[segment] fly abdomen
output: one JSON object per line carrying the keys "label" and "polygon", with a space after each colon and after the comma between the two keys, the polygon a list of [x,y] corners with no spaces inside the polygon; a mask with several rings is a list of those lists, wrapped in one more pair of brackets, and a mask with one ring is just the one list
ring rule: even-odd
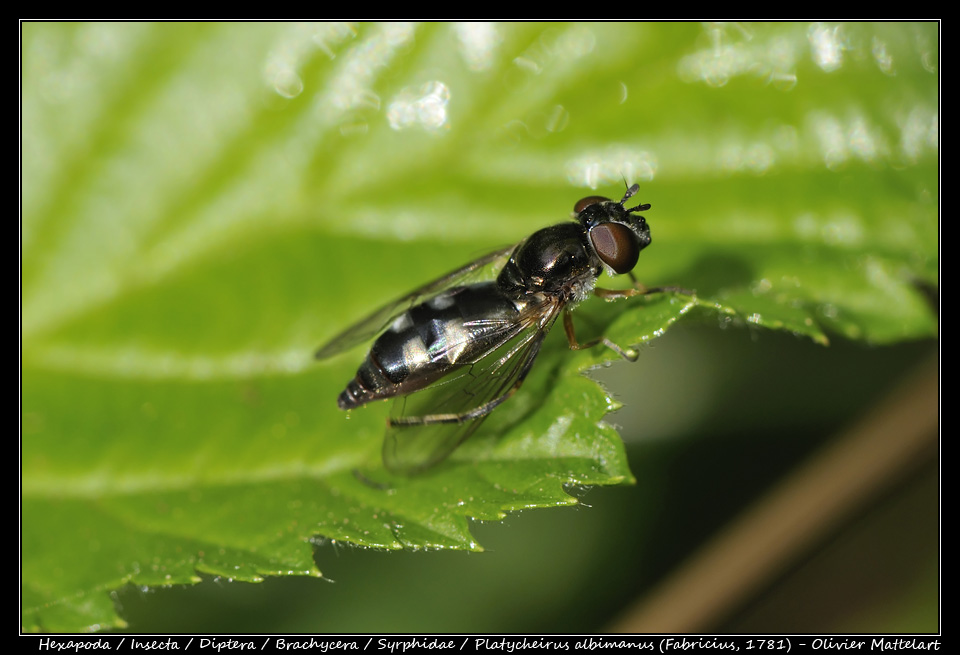
{"label": "fly abdomen", "polygon": [[[338,398],[338,404],[341,409],[349,409],[376,400],[407,394],[425,387],[455,367],[444,358],[437,358],[436,347],[441,332],[450,332],[456,329],[456,323],[451,317],[443,321],[435,315],[429,318],[424,317],[420,307],[416,307],[397,318],[393,326],[377,339],[355,376]],[[412,314],[422,321],[415,323]]]}
{"label": "fly abdomen", "polygon": [[375,342],[365,360],[338,399],[340,409],[350,409],[372,401],[411,393],[423,389],[460,367],[475,361],[503,339],[503,326],[511,326],[518,310],[514,303],[502,295],[493,282],[458,288],[415,307],[397,317],[393,323]]}
{"label": "fly abdomen", "polygon": [[351,409],[377,399],[389,397],[396,394],[396,385],[388,379],[383,369],[371,352],[361,365],[354,379],[349,382],[338,398],[338,405],[340,409],[345,410]]}

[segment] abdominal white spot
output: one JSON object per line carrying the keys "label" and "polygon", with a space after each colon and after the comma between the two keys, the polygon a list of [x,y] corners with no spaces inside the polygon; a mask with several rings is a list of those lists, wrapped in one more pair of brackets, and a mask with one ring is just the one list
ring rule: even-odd
{"label": "abdominal white spot", "polygon": [[428,301],[428,305],[432,308],[438,310],[444,310],[454,305],[454,296],[448,293],[446,294],[438,295]]}
{"label": "abdominal white spot", "polygon": [[402,332],[404,330],[413,326],[413,322],[409,312],[405,312],[395,319],[391,326],[390,330],[396,333]]}
{"label": "abdominal white spot", "polygon": [[403,361],[409,366],[417,365],[429,361],[427,349],[422,339],[415,337],[405,341],[403,345]]}
{"label": "abdominal white spot", "polygon": [[468,343],[472,334],[469,330],[465,330],[463,326],[455,323],[448,323],[442,327],[445,354],[446,360],[452,364],[457,362]]}

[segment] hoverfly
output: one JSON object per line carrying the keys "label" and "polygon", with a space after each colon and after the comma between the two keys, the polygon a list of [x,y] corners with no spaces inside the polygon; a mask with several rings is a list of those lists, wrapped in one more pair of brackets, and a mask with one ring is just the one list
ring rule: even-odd
{"label": "hoverfly", "polygon": [[[649,203],[625,209],[625,202],[640,189],[634,183],[619,202],[595,195],[584,198],[575,204],[576,220],[541,229],[515,246],[490,253],[386,305],[338,335],[316,352],[316,359],[327,358],[377,336],[355,377],[337,398],[340,409],[348,410],[379,399],[396,398],[383,447],[383,460],[388,470],[409,475],[437,464],[477,430],[484,418],[516,392],[530,371],[546,335],[561,314],[570,349],[583,349],[602,343],[632,362],[639,356],[602,337],[581,344],[576,341],[570,309],[591,294],[610,299],[656,292],[638,286],[632,272],[641,250],[652,242],[645,218],[635,213],[650,209]],[[605,268],[613,274],[629,274],[635,286],[624,290],[595,289],[596,281]],[[500,267],[496,280],[470,283],[469,279],[488,267]]]}

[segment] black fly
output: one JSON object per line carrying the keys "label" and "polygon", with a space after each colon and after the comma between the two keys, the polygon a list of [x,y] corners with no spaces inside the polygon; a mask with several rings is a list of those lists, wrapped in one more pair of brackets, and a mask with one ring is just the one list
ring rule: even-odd
{"label": "black fly", "polygon": [[[541,229],[516,246],[496,251],[444,276],[383,307],[337,336],[316,352],[317,359],[325,359],[379,334],[357,373],[337,399],[340,409],[348,410],[376,400],[397,397],[383,447],[384,462],[389,470],[410,474],[439,463],[474,432],[486,416],[516,392],[531,369],[545,336],[561,313],[570,348],[581,349],[602,343],[633,362],[638,356],[602,337],[581,345],[576,339],[569,309],[592,293],[608,299],[651,293],[638,285],[632,273],[641,250],[652,242],[645,218],[634,213],[650,209],[649,203],[626,209],[624,203],[640,189],[635,183],[618,203],[598,195],[584,198],[575,204],[576,220]],[[617,274],[629,274],[635,287],[624,290],[595,289],[596,281],[605,268]],[[487,267],[502,264],[495,281],[466,283],[468,277]]]}

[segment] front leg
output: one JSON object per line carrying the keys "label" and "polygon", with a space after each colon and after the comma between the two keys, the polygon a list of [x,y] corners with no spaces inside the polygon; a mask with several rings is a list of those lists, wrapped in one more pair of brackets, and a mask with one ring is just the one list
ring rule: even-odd
{"label": "front leg", "polygon": [[577,342],[571,314],[569,311],[564,311],[564,328],[568,340],[569,346],[572,350],[579,350],[589,348],[599,343],[603,344],[616,352],[625,359],[632,362],[637,361],[639,354],[636,350],[629,348],[625,350],[605,337],[599,337],[583,344]]}
{"label": "front leg", "polygon": [[694,296],[696,292],[681,287],[671,286],[667,286],[648,288],[638,281],[631,271],[628,274],[632,280],[633,286],[627,289],[612,289],[594,288],[594,295],[609,301],[615,300],[621,298],[646,295],[657,293],[666,292],[680,293],[685,295]]}

